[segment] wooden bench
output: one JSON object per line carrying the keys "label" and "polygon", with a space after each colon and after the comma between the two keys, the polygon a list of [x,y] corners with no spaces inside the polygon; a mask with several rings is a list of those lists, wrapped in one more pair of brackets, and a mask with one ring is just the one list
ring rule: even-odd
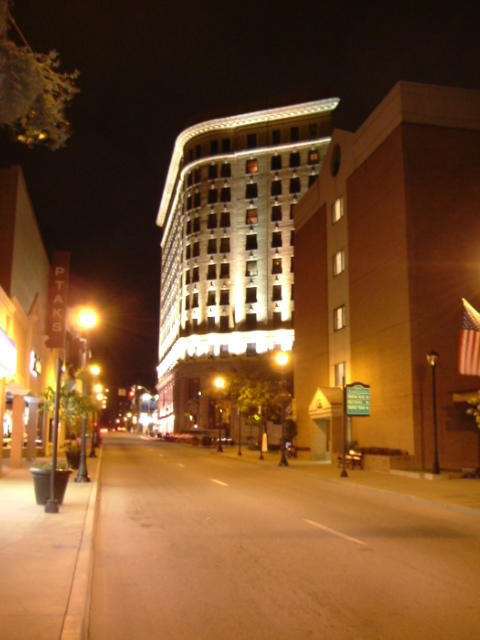
{"label": "wooden bench", "polygon": [[[363,470],[363,452],[357,451],[350,449],[345,455],[345,467],[353,469],[356,467]],[[337,466],[339,467],[343,465],[343,455],[339,455],[337,458]]]}

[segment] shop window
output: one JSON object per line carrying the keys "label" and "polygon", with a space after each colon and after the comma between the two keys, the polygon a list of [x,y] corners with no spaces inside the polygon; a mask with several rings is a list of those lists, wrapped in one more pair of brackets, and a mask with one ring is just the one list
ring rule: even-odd
{"label": "shop window", "polygon": [[281,170],[282,166],[282,157],[280,154],[276,154],[271,157],[271,169],[272,171],[276,171]]}
{"label": "shop window", "polygon": [[281,205],[273,205],[271,211],[271,221],[274,222],[280,222],[282,219],[282,209]]}
{"label": "shop window", "polygon": [[208,280],[212,280],[216,279],[216,264],[209,264],[207,267],[207,278]]}
{"label": "shop window", "polygon": [[217,253],[217,239],[215,238],[210,238],[208,239],[207,248],[207,253],[208,255],[212,255]]}
{"label": "shop window", "polygon": [[230,276],[230,264],[228,263],[221,263],[220,266],[220,278],[223,279],[228,279]]}
{"label": "shop window", "polygon": [[282,247],[282,235],[281,231],[274,231],[272,234],[271,248],[278,248]]}
{"label": "shop window", "polygon": [[246,225],[251,226],[249,225],[254,225],[258,224],[258,212],[257,208],[251,208],[246,210]]}
{"label": "shop window", "polygon": [[257,288],[251,286],[246,288],[246,303],[253,303],[257,302]]}
{"label": "shop window", "polygon": [[258,187],[257,183],[248,183],[247,182],[245,195],[246,199],[254,199],[258,197]]}
{"label": "shop window", "polygon": [[249,159],[247,160],[246,161],[246,174],[257,174],[258,172],[258,160],[256,159]]}
{"label": "shop window", "polygon": [[246,249],[249,250],[254,250],[258,248],[257,239],[257,235],[255,234],[248,234],[246,237]]}
{"label": "shop window", "polygon": [[257,261],[255,260],[247,260],[246,265],[246,276],[249,277],[257,276],[258,274],[258,270]]}

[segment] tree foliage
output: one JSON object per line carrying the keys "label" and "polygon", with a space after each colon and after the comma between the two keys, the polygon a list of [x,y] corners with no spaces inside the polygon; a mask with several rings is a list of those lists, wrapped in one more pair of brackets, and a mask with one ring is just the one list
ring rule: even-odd
{"label": "tree foliage", "polygon": [[467,409],[466,414],[474,416],[477,426],[480,430],[480,391],[476,391],[477,393],[466,401],[473,406]]}
{"label": "tree foliage", "polygon": [[[45,143],[53,150],[63,147],[71,132],[70,125],[65,116],[65,109],[79,90],[75,83],[79,71],[71,73],[58,73],[60,62],[59,55],[55,50],[45,54],[33,52],[23,38],[10,11],[10,0],[0,0],[0,126],[6,126],[18,141],[31,147],[36,144]],[[13,26],[22,37],[25,46],[19,46],[7,36]]]}
{"label": "tree foliage", "polygon": [[[70,435],[76,431],[76,424],[79,419],[89,416],[88,414],[98,410],[98,404],[89,397],[85,397],[79,392],[76,379],[68,378],[62,385],[60,391],[59,418],[65,423],[67,435]],[[42,410],[48,413],[53,413],[55,401],[55,389],[49,385],[44,394],[44,402]],[[78,380],[84,375],[80,371]]]}

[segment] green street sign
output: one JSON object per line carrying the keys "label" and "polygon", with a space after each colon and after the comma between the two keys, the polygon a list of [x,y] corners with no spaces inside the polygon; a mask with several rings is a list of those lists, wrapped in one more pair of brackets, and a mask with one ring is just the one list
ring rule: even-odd
{"label": "green street sign", "polygon": [[346,386],[346,416],[370,416],[370,386],[359,383],[354,383]]}

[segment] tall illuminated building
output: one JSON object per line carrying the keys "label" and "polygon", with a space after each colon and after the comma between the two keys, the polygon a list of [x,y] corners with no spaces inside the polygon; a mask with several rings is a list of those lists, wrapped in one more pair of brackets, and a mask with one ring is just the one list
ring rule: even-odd
{"label": "tall illuminated building", "polygon": [[294,343],[294,239],[293,212],[296,202],[316,179],[330,140],[332,113],[339,99],[333,98],[202,122],[183,131],[176,140],[156,223],[162,228],[161,294],[158,379],[160,430],[167,431],[213,426],[207,392],[215,371],[227,371],[237,356],[251,356],[252,360],[275,349],[291,350]]}

